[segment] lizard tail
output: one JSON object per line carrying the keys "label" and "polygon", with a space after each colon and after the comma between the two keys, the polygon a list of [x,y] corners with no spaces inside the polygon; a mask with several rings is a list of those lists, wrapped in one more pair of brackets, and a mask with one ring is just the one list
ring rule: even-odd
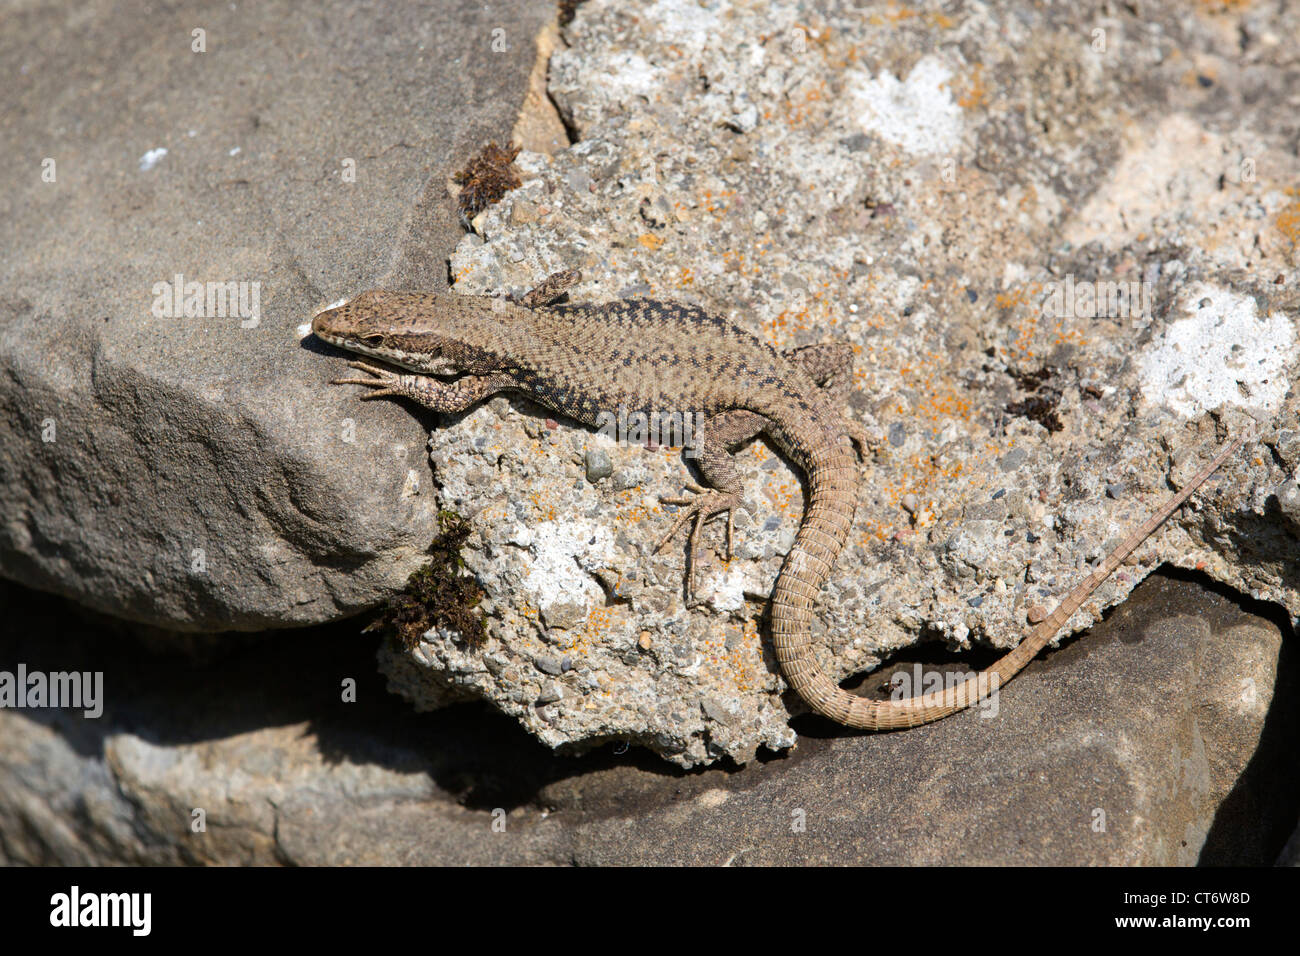
{"label": "lizard tail", "polygon": [[874,730],[906,728],[937,720],[979,702],[1025,667],[1120,564],[1194,493],[1244,441],[1244,436],[1233,440],[1201,471],[1109,554],[1091,575],[1075,587],[1046,619],[1039,623],[1019,645],[987,669],[947,689],[901,700],[875,701],[853,695],[839,688],[819,667],[812,653],[811,623],[813,602],[847,536],[852,516],[852,480],[843,473],[853,464],[834,457],[827,466],[813,469],[809,477],[812,490],[808,513],[774,587],[773,598],[773,638],[776,655],[786,680],[816,712],[849,727]]}

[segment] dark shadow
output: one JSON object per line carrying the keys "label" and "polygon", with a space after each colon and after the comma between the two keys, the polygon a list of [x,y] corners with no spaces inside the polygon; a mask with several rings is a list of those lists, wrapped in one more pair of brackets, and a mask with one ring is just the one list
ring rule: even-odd
{"label": "dark shadow", "polygon": [[1300,739],[1300,701],[1296,701],[1300,683],[1300,660],[1296,648],[1296,637],[1289,614],[1282,607],[1247,597],[1202,573],[1169,567],[1161,571],[1173,580],[1191,583],[1224,597],[1243,610],[1274,623],[1282,634],[1272,700],[1254,753],[1217,810],[1198,859],[1200,866],[1268,865],[1275,862],[1300,820],[1300,762],[1295,755]]}
{"label": "dark shadow", "polygon": [[[314,735],[325,761],[376,765],[404,773],[427,773],[446,799],[476,810],[552,805],[547,789],[557,784],[583,792],[582,811],[594,815],[652,809],[714,787],[748,789],[777,763],[787,769],[822,752],[839,738],[864,736],[808,714],[792,721],[802,740],[794,753],[763,753],[744,769],[730,764],[688,771],[673,767],[641,746],[609,743],[575,756],[553,754],[510,718],[483,704],[462,704],[429,714],[416,714],[407,702],[389,693],[374,663],[379,638],[361,633],[364,617],[316,627],[254,634],[177,635],[126,624],[79,607],[70,601],[0,580],[0,611],[7,623],[0,640],[0,670],[14,670],[19,661],[38,671],[103,670],[107,708],[98,721],[64,710],[27,710],[23,715],[56,731],[84,758],[102,760],[107,736],[124,731],[161,746],[217,740],[267,727],[302,724],[304,734]],[[1293,754],[1297,735],[1297,657],[1289,619],[1281,608],[1246,599],[1200,574],[1169,570],[1169,578],[1192,582],[1278,624],[1284,635],[1275,694],[1257,750],[1217,812],[1199,861],[1204,865],[1271,864],[1294,828],[1300,799],[1300,774]],[[954,655],[935,643],[910,649],[871,674],[846,683],[849,690],[884,699],[890,674],[917,664],[940,671],[981,669],[1001,655],[988,649]],[[589,790],[587,782],[615,770],[623,771],[616,801]],[[934,728],[977,717],[973,711],[915,731],[922,749]],[[356,680],[357,703],[342,702],[342,681]],[[1029,666],[1050,666],[1051,652]],[[1087,642],[1090,631],[1065,643]]]}
{"label": "dark shadow", "polygon": [[[892,690],[890,683],[896,674],[914,678],[914,668],[920,666],[925,674],[964,674],[985,669],[1001,657],[1003,653],[984,647],[976,647],[960,653],[950,651],[936,641],[928,641],[899,651],[870,673],[850,676],[840,683],[840,687],[852,694],[880,702],[890,699]],[[792,719],[791,725],[803,740],[820,741],[862,737],[864,732],[836,724],[817,715],[809,713]],[[899,728],[873,732],[877,735],[916,731],[920,728]],[[966,719],[961,712],[944,719],[945,724]],[[794,699],[787,693],[787,705],[794,705]]]}
{"label": "dark shadow", "polygon": [[[316,627],[249,634],[175,635],[120,622],[80,607],[71,601],[0,579],[0,611],[8,623],[0,640],[0,670],[14,671],[20,662],[30,671],[103,671],[105,710],[100,719],[86,719],[81,712],[47,708],[22,710],[24,716],[58,732],[81,757],[102,759],[106,737],[126,731],[160,747],[217,740],[271,726],[304,724],[304,733],[315,735],[325,761],[376,764],[398,772],[427,772],[448,798],[472,809],[512,808],[537,802],[540,790],[557,781],[626,765],[661,779],[734,773],[721,768],[690,772],[671,766],[644,748],[613,743],[596,746],[579,757],[555,754],[522,729],[515,720],[481,703],[461,704],[423,715],[386,689],[386,678],[376,670],[375,654],[381,637],[361,633],[364,616]],[[356,681],[356,703],[343,702],[343,680]]]}

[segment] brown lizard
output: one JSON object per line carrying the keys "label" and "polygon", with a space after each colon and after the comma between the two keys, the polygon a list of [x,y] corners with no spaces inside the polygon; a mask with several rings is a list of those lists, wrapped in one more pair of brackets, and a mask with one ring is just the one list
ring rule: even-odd
{"label": "brown lizard", "polygon": [[730,556],[733,509],[741,504],[742,487],[730,450],[764,433],[808,476],[808,507],[772,591],[772,636],[776,656],[786,680],[816,712],[847,726],[876,730],[916,726],[964,709],[995,690],[1033,659],[1093,591],[1243,443],[1235,439],[1116,548],[1018,646],[985,671],[943,691],[901,700],[876,701],[849,694],[828,678],[815,660],[810,625],[816,598],[846,540],[856,507],[857,463],[850,442],[864,455],[867,439],[860,426],[840,414],[837,406],[852,384],[852,350],[844,343],[817,345],[781,352],[752,334],[697,306],[635,298],[600,304],[568,304],[560,301],[580,276],[572,271],[555,274],[519,300],[442,293],[370,291],[313,317],[312,331],[325,342],[384,362],[352,361],[350,365],[374,377],[335,380],[375,389],[362,397],[401,396],[439,412],[457,413],[496,393],[513,390],[564,416],[594,427],[602,414],[624,407],[651,415],[669,410],[692,416],[697,467],[709,487],[687,484],[696,497],[662,499],[682,508],[659,548],[690,520],[688,598],[693,594],[695,561],[703,521],[725,512]]}

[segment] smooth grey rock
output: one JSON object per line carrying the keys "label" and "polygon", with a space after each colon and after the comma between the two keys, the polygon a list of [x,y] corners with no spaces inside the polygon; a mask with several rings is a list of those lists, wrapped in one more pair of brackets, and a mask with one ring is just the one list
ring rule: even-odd
{"label": "smooth grey rock", "polygon": [[608,454],[602,449],[589,449],[586,454],[586,473],[588,480],[595,483],[612,475],[612,466]]}
{"label": "smooth grey rock", "polygon": [[[538,0],[498,10],[477,2],[348,4],[208,4],[193,23],[206,29],[206,53],[192,52],[190,30],[165,26],[150,3],[90,1],[0,11],[0,59],[9,66],[0,116],[0,246],[4,251],[0,338],[0,573],[120,616],[174,628],[220,630],[321,622],[372,604],[404,581],[437,531],[437,507],[423,454],[424,426],[396,403],[358,404],[355,391],[326,385],[344,366],[326,347],[300,341],[313,310],[371,286],[445,287],[445,253],[462,233],[444,184],[487,137],[505,138],[525,93],[537,31],[554,9]],[[202,282],[260,283],[258,319],[155,316],[155,286],[179,275]],[[497,27],[509,53],[488,52]],[[54,182],[42,181],[45,160],[53,161]]]}
{"label": "smooth grey rock", "polygon": [[[975,710],[903,734],[847,735],[812,717],[800,719],[800,744],[785,756],[733,770],[673,771],[635,744],[577,758],[554,757],[501,716],[472,705],[419,716],[386,695],[370,668],[371,643],[340,627],[285,634],[210,658],[201,672],[180,658],[145,650],[127,634],[106,642],[102,622],[82,619],[67,603],[43,597],[3,606],[25,625],[2,638],[0,656],[45,671],[76,664],[104,670],[107,707],[97,722],[63,711],[0,710],[0,862],[7,864],[721,864],[1014,864],[1105,865],[1268,864],[1278,857],[1294,826],[1300,795],[1295,763],[1297,667],[1277,625],[1194,583],[1157,576],[1093,631],[1037,662],[1000,691],[996,717]],[[340,678],[357,677],[357,704],[340,700]],[[55,648],[40,635],[71,623],[68,641]],[[901,663],[871,678],[872,686],[912,667]],[[206,814],[206,831],[190,832],[196,807]]]}
{"label": "smooth grey rock", "polygon": [[999,465],[1002,471],[1007,472],[1012,472],[1019,468],[1026,460],[1028,456],[1028,452],[1023,448],[1014,448],[1001,458]]}

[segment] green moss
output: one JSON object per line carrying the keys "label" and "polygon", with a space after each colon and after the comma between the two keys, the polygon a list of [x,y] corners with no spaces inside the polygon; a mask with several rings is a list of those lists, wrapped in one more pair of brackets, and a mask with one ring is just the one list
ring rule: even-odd
{"label": "green moss", "polygon": [[470,522],[454,512],[442,511],[439,515],[440,534],[430,545],[430,560],[411,574],[402,592],[388,599],[372,627],[385,629],[407,650],[415,648],[423,634],[433,627],[443,627],[459,631],[473,646],[482,646],[486,640],[483,613],[477,609],[485,594],[472,576],[463,573],[464,562],[460,555],[461,547],[470,533]]}

